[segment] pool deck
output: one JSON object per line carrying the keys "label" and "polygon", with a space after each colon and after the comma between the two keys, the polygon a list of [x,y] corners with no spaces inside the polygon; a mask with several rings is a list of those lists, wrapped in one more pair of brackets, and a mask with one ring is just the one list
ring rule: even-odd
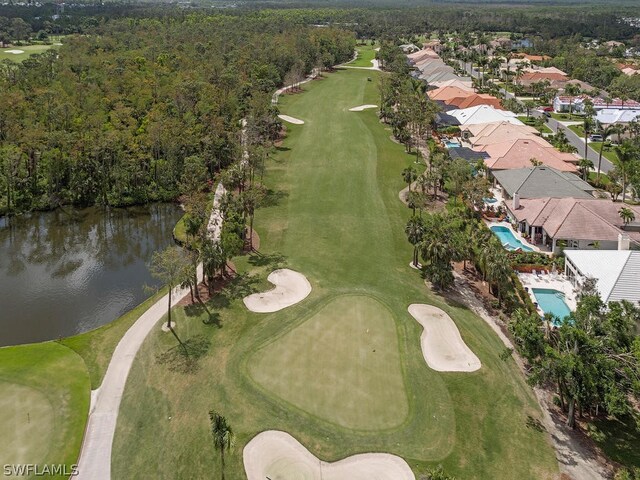
{"label": "pool deck", "polygon": [[485,224],[490,228],[494,226],[499,226],[504,227],[509,229],[516,239],[523,243],[526,246],[530,248],[535,252],[549,254],[549,253],[542,250],[538,247],[532,244],[522,237],[522,236],[519,232],[515,231],[510,223],[505,221],[499,222],[494,222],[485,220]]}
{"label": "pool deck", "polygon": [[[563,293],[565,296],[564,300],[571,311],[575,311],[577,304],[577,293],[569,280],[563,274],[555,273],[541,273],[539,272],[537,276],[531,273],[518,273],[518,277],[534,304],[538,302],[533,293],[533,289],[552,289]],[[542,316],[544,313],[538,306],[538,312]]]}

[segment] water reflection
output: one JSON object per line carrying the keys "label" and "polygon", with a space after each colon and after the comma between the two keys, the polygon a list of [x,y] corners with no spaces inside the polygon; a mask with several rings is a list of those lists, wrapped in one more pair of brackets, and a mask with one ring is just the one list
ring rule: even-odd
{"label": "water reflection", "polygon": [[0,346],[54,339],[86,331],[109,322],[141,302],[149,295],[142,286],[155,284],[148,271],[147,265],[153,252],[172,243],[171,232],[181,213],[177,206],[169,204],[155,204],[147,206],[106,210],[95,207],[79,210],[69,208],[8,219],[0,219]]}

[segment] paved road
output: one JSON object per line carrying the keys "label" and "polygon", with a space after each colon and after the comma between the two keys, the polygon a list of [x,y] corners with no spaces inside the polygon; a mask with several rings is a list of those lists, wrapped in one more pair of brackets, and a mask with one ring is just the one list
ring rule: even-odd
{"label": "paved road", "polygon": [[[579,136],[565,125],[552,118],[547,118],[547,125],[555,132],[557,132],[559,128],[563,130],[570,144],[574,146],[577,150],[577,154],[584,158],[585,148],[585,140]],[[587,149],[587,158],[592,161],[596,170],[598,166],[599,152],[588,146]],[[615,167],[607,158],[603,156],[601,162],[601,170],[603,173],[607,173]],[[533,115],[541,116],[542,114],[536,111]]]}
{"label": "paved road", "polygon": [[[579,155],[584,157],[585,149],[585,143],[584,139],[580,137],[566,126],[552,118],[547,118],[547,125],[556,133],[559,128],[563,130],[570,144],[576,148]],[[587,146],[587,158],[592,161],[597,171],[599,160],[599,152]],[[468,74],[477,79],[482,78],[482,73],[474,69],[467,64],[460,62],[461,68],[464,68]],[[614,168],[613,164],[603,156],[601,160],[601,172],[607,173]],[[507,99],[514,98],[519,101],[515,95],[502,88],[499,90]],[[541,113],[533,110],[532,114],[539,117],[544,115]]]}

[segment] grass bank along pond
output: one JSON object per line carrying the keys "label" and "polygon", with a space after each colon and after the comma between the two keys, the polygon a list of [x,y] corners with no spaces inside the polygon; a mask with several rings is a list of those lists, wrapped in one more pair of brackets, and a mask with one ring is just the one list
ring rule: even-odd
{"label": "grass bank along pond", "polygon": [[0,218],[0,346],[51,340],[87,331],[110,322],[143,301],[149,294],[143,286],[156,284],[146,267],[153,252],[163,248],[172,242],[172,229],[181,215],[179,207],[172,204],[153,204],[122,209],[104,209],[97,207],[78,209],[65,208],[50,212],[39,212],[18,217]]}

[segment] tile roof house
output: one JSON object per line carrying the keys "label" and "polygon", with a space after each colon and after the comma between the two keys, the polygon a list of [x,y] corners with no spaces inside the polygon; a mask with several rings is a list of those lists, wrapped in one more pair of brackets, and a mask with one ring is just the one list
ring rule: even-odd
{"label": "tile roof house", "polygon": [[[542,244],[548,246],[552,252],[557,253],[560,249],[559,241],[563,241],[563,249],[588,249],[599,248],[605,250],[617,250],[620,234],[624,235],[637,244],[640,240],[640,229],[631,230],[624,227],[619,214],[620,204],[609,200],[593,199],[559,198],[547,198],[521,199],[505,205],[510,219],[519,225],[519,231],[530,234],[534,244]],[[627,206],[633,210],[637,218],[640,218],[640,207]]]}
{"label": "tile roof house", "polygon": [[462,96],[451,99],[446,103],[457,106],[460,109],[464,109],[481,105],[493,106],[495,109],[504,110],[501,101],[497,98],[488,94],[474,94],[466,96]]}
{"label": "tile roof house", "polygon": [[432,82],[431,81],[430,85],[436,88],[440,88],[448,86],[456,86],[463,89],[467,88],[468,89],[473,89],[471,77],[457,77],[459,78],[449,80]]}
{"label": "tile roof house", "polygon": [[[606,127],[612,125],[618,125],[625,126],[634,121],[640,122],[640,109],[627,110],[617,109],[602,109],[596,113],[596,122],[601,127]],[[631,132],[626,132],[620,135],[622,137],[631,136]]]}
{"label": "tile roof house", "polygon": [[508,111],[495,109],[494,107],[486,105],[481,105],[463,109],[458,109],[449,111],[448,114],[454,117],[458,120],[460,125],[468,125],[489,123],[496,122],[506,122],[518,125],[524,125],[521,121],[517,119],[517,115],[515,113]]}
{"label": "tile roof house", "polygon": [[590,199],[594,197],[595,188],[577,176],[571,173],[562,172],[551,167],[543,166],[534,166],[526,168],[497,171],[492,173],[496,183],[501,188],[504,199],[512,199],[516,196],[521,199],[552,197],[557,198],[583,198]]}
{"label": "tile roof house", "polygon": [[534,137],[484,146],[482,147],[475,147],[474,150],[487,152],[491,156],[484,162],[491,171],[527,168],[532,166],[532,159],[536,159],[544,165],[551,167],[564,172],[574,173],[578,171],[575,164],[579,161],[579,157],[573,154],[560,152],[543,139],[538,137]]}
{"label": "tile roof house", "polygon": [[588,278],[596,280],[596,287],[602,301],[606,304],[612,301],[620,301],[625,300],[635,304],[640,303],[640,251],[622,250],[574,250],[566,252],[565,274],[576,287],[580,288]]}
{"label": "tile roof house", "polygon": [[469,125],[461,130],[461,137],[473,147],[501,143],[508,141],[512,141],[540,136],[540,132],[532,126],[512,124],[508,122],[502,121],[483,124]]}
{"label": "tile roof house", "polygon": [[433,100],[438,100],[446,102],[451,99],[458,97],[461,97],[471,95],[475,93],[472,88],[462,88],[459,86],[446,86],[444,87],[437,88],[428,92],[428,96]]}
{"label": "tile roof house", "polygon": [[423,49],[416,52],[412,53],[407,56],[410,62],[415,64],[425,59],[430,58],[439,58],[439,56],[434,50],[430,49]]}

